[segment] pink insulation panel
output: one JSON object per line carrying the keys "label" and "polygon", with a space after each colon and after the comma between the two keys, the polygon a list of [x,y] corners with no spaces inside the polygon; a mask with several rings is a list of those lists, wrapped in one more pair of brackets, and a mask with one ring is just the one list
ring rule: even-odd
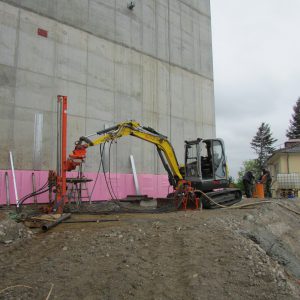
{"label": "pink insulation panel", "polygon": [[[88,193],[89,191],[90,196],[92,192],[92,201],[97,201],[110,200],[111,198],[106,182],[110,185],[110,183],[117,198],[123,198],[129,195],[135,195],[135,190],[133,176],[132,174],[106,174],[106,179],[103,173],[99,174],[96,184],[95,181],[98,173],[88,172],[84,175],[94,181],[87,183]],[[138,174],[138,180],[141,194],[151,197],[166,197],[169,192],[173,191],[173,188],[169,184],[167,175],[143,174]],[[44,185],[47,181],[48,175],[48,171],[15,170],[16,180],[19,199],[33,192],[32,181],[32,174],[35,174],[36,189],[38,189]],[[9,188],[10,204],[16,204],[16,200],[13,182],[12,172],[8,170],[0,170],[0,205],[5,205],[7,196],[6,196],[5,173],[6,171],[8,173],[9,181]],[[37,195],[37,203],[48,203],[48,193]],[[77,177],[77,172],[69,172],[67,177]],[[30,198],[23,203],[33,203],[34,198]],[[83,196],[87,195],[83,190]],[[89,199],[82,199],[86,201]]]}

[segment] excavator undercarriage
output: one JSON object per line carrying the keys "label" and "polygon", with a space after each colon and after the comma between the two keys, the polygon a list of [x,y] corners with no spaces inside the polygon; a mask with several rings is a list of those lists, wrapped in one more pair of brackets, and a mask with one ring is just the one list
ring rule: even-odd
{"label": "excavator undercarriage", "polygon": [[[214,191],[205,193],[205,195],[202,194],[201,199],[200,197],[203,207],[207,209],[218,208],[232,205],[242,200],[242,194],[241,190],[233,188],[228,188],[222,190]],[[200,195],[200,193],[196,191],[196,194]]]}

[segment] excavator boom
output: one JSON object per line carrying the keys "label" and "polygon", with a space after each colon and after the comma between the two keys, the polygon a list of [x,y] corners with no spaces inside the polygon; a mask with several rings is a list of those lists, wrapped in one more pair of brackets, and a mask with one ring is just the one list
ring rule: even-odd
{"label": "excavator boom", "polygon": [[[118,124],[112,127],[99,131],[92,135],[81,137],[77,142],[72,154],[69,155],[68,165],[70,170],[74,169],[79,164],[74,161],[79,160],[84,160],[86,156],[86,149],[89,147],[98,145],[113,141],[126,136],[133,136],[153,144],[156,146],[158,153],[167,172],[169,177],[170,184],[175,187],[177,186],[179,180],[183,179],[179,166],[176,155],[172,146],[165,135],[160,134],[150,127],[143,127],[138,122],[132,121],[126,121]],[[89,138],[95,135],[99,136],[93,140]]]}

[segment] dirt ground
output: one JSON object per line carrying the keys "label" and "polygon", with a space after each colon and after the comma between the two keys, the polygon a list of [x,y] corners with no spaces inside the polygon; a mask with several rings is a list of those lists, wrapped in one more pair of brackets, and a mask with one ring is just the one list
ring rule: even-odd
{"label": "dirt ground", "polygon": [[[69,221],[84,220],[115,220],[106,222],[80,223],[67,223],[61,224],[45,233],[25,229],[8,218],[7,212],[0,211],[0,299],[46,299],[52,285],[53,286],[49,299],[283,299],[300,299],[300,216],[274,203],[267,203],[248,209],[222,209],[154,214],[83,215],[73,214]],[[283,205],[300,212],[300,200],[280,200]],[[7,228],[17,226],[14,237]]]}

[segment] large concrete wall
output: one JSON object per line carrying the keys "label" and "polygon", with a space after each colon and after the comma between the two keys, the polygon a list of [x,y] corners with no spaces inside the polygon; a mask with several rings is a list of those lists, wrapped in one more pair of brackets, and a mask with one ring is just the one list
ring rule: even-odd
{"label": "large concrete wall", "polygon": [[[215,132],[211,38],[209,0],[144,0],[136,1],[136,6],[133,11],[127,10],[127,0],[9,0],[0,2],[0,164],[2,169],[8,168],[8,151],[13,149],[16,169],[33,169],[34,135],[34,121],[36,113],[43,113],[42,159],[40,169],[55,169],[56,153],[56,94],[63,94],[69,96],[69,124],[68,129],[69,151],[73,143],[79,136],[93,132],[120,121],[135,119],[145,125],[150,126],[169,137],[177,153],[179,160],[183,161],[183,144],[185,139],[214,136]],[[122,173],[130,172],[129,154],[134,154],[138,172],[143,173],[159,173],[163,172],[153,145],[130,138],[125,138],[112,147],[112,158],[113,170]],[[99,158],[98,149],[90,149],[86,170],[97,171]],[[38,27],[48,31],[48,38],[37,35]]]}

